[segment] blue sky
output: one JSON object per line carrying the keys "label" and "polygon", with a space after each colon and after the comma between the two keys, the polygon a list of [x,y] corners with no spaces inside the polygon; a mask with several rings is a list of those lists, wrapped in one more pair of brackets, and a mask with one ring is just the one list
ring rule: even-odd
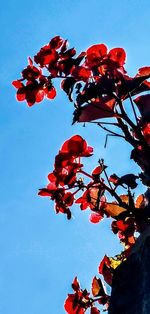
{"label": "blue sky", "polygon": [[[149,65],[150,45],[149,38],[150,24],[149,19],[150,5],[148,0],[115,1],[87,0],[74,1],[64,0],[24,1],[11,0],[1,3],[0,17],[1,33],[0,68],[0,102],[1,106],[0,127],[0,149],[1,181],[0,196],[1,200],[0,221],[0,248],[1,252],[0,267],[0,313],[7,314],[59,314],[64,313],[63,303],[67,293],[71,292],[70,285],[74,276],[78,275],[83,287],[90,287],[91,277],[96,274],[99,262],[105,253],[109,255],[117,253],[120,247],[116,239],[109,231],[109,220],[97,225],[90,224],[88,220],[88,213],[81,213],[78,207],[73,208],[74,218],[69,223],[63,215],[54,215],[53,205],[48,199],[37,197],[38,188],[45,187],[47,174],[52,170],[54,157],[64,140],[74,134],[80,134],[85,137],[90,145],[95,147],[95,156],[92,160],[96,162],[99,157],[104,157],[107,164],[111,166],[110,173],[116,172],[122,174],[136,170],[133,164],[129,159],[129,148],[118,140],[114,142],[110,139],[107,152],[104,148],[104,135],[95,127],[88,126],[84,128],[80,125],[71,126],[72,112],[72,106],[68,102],[66,96],[59,92],[55,102],[45,101],[41,104],[28,108],[25,103],[18,103],[15,99],[15,90],[11,85],[11,81],[18,78],[21,71],[26,65],[28,56],[32,56],[56,34],[69,39],[71,46],[77,47],[78,51],[84,50],[91,44],[104,42],[110,47],[125,47],[128,56],[127,67],[130,74],[134,75],[139,67]],[[87,168],[91,168],[91,160],[86,163]]]}

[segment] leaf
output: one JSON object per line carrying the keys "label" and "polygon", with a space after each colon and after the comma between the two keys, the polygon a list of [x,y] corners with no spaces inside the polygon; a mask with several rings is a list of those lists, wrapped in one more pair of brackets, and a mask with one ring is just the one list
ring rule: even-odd
{"label": "leaf", "polygon": [[135,202],[135,207],[138,208],[144,208],[145,207],[144,196],[143,194],[140,194],[137,198]]}
{"label": "leaf", "polygon": [[[120,214],[127,211],[126,209],[120,206],[119,205],[117,202],[113,202],[109,204],[107,202],[107,206],[105,208],[106,212],[112,217],[118,216]],[[119,197],[121,198],[122,202],[126,203],[127,205],[129,202],[129,196],[127,195],[120,195]]]}
{"label": "leaf", "polygon": [[121,260],[112,258],[113,257],[109,257],[110,265],[110,266],[112,269],[116,269],[122,262]]}
{"label": "leaf", "polygon": [[103,118],[112,117],[116,116],[114,112],[115,100],[115,99],[109,96],[104,97],[100,98],[99,99],[95,101],[90,101],[92,102],[88,104],[83,107],[80,108],[81,110],[80,114],[78,118],[78,122],[87,122],[98,119]]}
{"label": "leaf", "polygon": [[109,177],[109,181],[111,182],[115,185],[116,185],[118,184],[118,180],[119,178],[115,173],[113,174]]}
{"label": "leaf", "polygon": [[92,293],[94,297],[103,296],[105,295],[105,293],[103,285],[101,279],[96,277],[96,275],[93,279],[92,284]]}
{"label": "leaf", "polygon": [[105,255],[100,264],[98,269],[100,274],[102,274],[107,284],[111,286],[112,282],[112,276],[113,276],[110,265],[110,261],[108,257],[106,256],[108,255]]}
{"label": "leaf", "polygon": [[80,284],[78,280],[77,276],[76,276],[73,281],[72,283],[72,287],[74,291],[78,291],[80,288]]}
{"label": "leaf", "polygon": [[69,77],[65,79],[61,82],[61,88],[65,91],[68,96],[68,97],[71,102],[73,101],[71,96],[73,89],[74,85],[76,82],[75,78],[71,77]]}
{"label": "leaf", "polygon": [[[97,166],[96,168],[94,168],[94,170],[92,171],[92,176],[99,176],[103,171],[106,167],[104,166],[104,167],[101,167],[101,166]],[[105,167],[105,168],[104,168]]]}
{"label": "leaf", "polygon": [[119,178],[118,181],[117,185],[120,185],[125,184],[132,189],[136,188],[137,186],[136,179],[139,177],[133,174],[128,174],[126,175],[125,175]]}

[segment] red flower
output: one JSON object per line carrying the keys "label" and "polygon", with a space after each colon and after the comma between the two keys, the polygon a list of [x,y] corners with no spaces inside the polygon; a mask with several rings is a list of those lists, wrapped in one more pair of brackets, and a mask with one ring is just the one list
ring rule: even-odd
{"label": "red flower", "polygon": [[150,145],[150,123],[145,123],[142,127],[142,131],[145,139],[148,145]]}
{"label": "red flower", "polygon": [[36,81],[28,81],[26,85],[22,85],[22,87],[18,89],[17,94],[16,96],[18,101],[21,101],[26,100],[29,107],[33,105],[37,102],[41,102],[44,98],[44,95],[43,86]]}
{"label": "red flower", "polygon": [[55,167],[54,173],[57,179],[56,180],[58,186],[60,184],[61,186],[68,185],[69,187],[73,186],[73,185],[76,181],[76,175],[80,166],[81,165],[75,162],[65,167],[61,168],[57,168],[57,164]]}
{"label": "red flower", "polygon": [[31,106],[42,101],[44,98],[45,97],[52,99],[55,98],[56,94],[56,90],[55,89],[46,77],[45,79],[41,74],[36,72],[35,76],[38,75],[39,81],[35,79],[34,75],[30,69],[27,69],[26,75],[26,79],[27,79],[31,76],[32,76],[31,80],[26,82],[26,85],[25,85],[19,80],[13,81],[12,84],[17,88],[18,88],[17,94],[16,96],[18,101],[22,101],[26,100],[29,107],[30,106]]}
{"label": "red flower", "polygon": [[41,77],[42,73],[42,70],[32,65],[28,65],[22,72],[22,75],[23,79],[27,79],[25,80],[31,81]]}
{"label": "red flower", "polygon": [[117,70],[122,71],[120,72],[125,73],[123,66],[125,62],[126,56],[126,54],[123,48],[114,48],[109,51],[108,53],[107,48],[104,44],[100,44],[98,45],[94,45],[89,48],[88,48],[87,52],[86,61],[86,65],[88,65],[90,69],[94,69],[94,68],[98,67],[99,73],[102,75],[106,74],[111,75],[117,75],[119,74],[115,71]]}
{"label": "red flower", "polygon": [[86,82],[91,76],[91,71],[83,66],[76,66],[78,67],[74,67],[74,68],[71,74],[72,74],[73,77],[78,80],[82,80]]}
{"label": "red flower", "polygon": [[68,296],[66,300],[65,301],[64,307],[67,313],[70,314],[83,314],[85,313],[85,309],[79,304],[79,302],[82,296],[82,293],[80,297],[79,293],[74,293],[76,294],[68,294]]}
{"label": "red flower", "polygon": [[118,236],[121,242],[124,243],[124,244],[126,248],[132,246],[135,242],[134,234],[135,230],[135,220],[132,218],[128,218],[124,221],[123,220],[113,221],[111,226],[112,230],[115,234],[118,234]]}
{"label": "red flower", "polygon": [[64,307],[67,313],[70,314],[84,314],[86,310],[89,306],[89,300],[90,302],[89,293],[88,294],[87,290],[82,290],[80,289],[80,285],[78,280],[76,276],[72,284],[72,286],[73,290],[75,291],[74,294],[68,294],[68,296],[66,300],[65,299]]}
{"label": "red flower", "polygon": [[60,48],[64,43],[64,40],[59,36],[55,36],[55,37],[51,39],[50,43],[50,47],[53,49],[57,49],[56,50]]}
{"label": "red flower", "polygon": [[51,48],[50,44],[48,44],[46,45],[40,49],[41,50],[37,53],[38,54],[34,56],[34,61],[42,67],[46,65],[51,65],[55,64],[58,59],[58,54],[55,49]]}
{"label": "red flower", "polygon": [[62,212],[61,213],[67,214],[68,219],[72,218],[71,217],[71,213],[69,207],[73,205],[74,201],[74,195],[70,192],[66,192],[64,188],[62,187],[58,187],[56,183],[57,183],[57,179],[53,173],[48,174],[48,178],[50,182],[47,186],[46,188],[40,189],[38,195],[43,196],[47,196],[51,198],[51,200],[54,200],[55,202],[55,207],[56,213]]}
{"label": "red flower", "polygon": [[88,48],[86,54],[87,52],[86,59],[86,63],[89,67],[93,68],[92,67],[98,66],[103,57],[106,56],[107,52],[107,48],[106,45],[102,44],[96,44],[98,45],[94,45]]}
{"label": "red flower", "polygon": [[117,63],[120,67],[124,65],[126,60],[126,54],[124,49],[122,48],[114,48],[110,50],[108,54],[108,57],[113,61]]}
{"label": "red flower", "polygon": [[92,213],[90,216],[90,222],[94,223],[98,223],[103,219],[103,215],[102,215],[98,213]]}
{"label": "red flower", "polygon": [[60,150],[61,153],[67,153],[71,155],[69,156],[82,157],[87,157],[92,155],[93,149],[92,147],[87,146],[87,142],[80,136],[78,135],[74,135],[76,136],[73,136],[65,142],[62,146]]}
{"label": "red flower", "polygon": [[[105,196],[99,196],[99,190],[101,190],[101,187],[99,186],[92,186],[94,187],[87,188],[87,189],[80,198],[79,198],[74,202],[80,204],[81,211],[82,210],[84,210],[88,208],[88,207],[92,210],[96,212],[96,216],[94,215],[91,216],[91,222],[94,222],[94,218],[95,220],[99,219],[99,221],[103,218],[104,214],[103,209],[104,208],[106,204],[106,200]],[[102,189],[101,193],[103,191]]]}

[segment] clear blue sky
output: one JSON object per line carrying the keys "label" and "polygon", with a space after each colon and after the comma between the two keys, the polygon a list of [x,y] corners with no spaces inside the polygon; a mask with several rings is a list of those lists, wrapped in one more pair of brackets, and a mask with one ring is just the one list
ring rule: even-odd
{"label": "clear blue sky", "polygon": [[[107,151],[103,149],[104,137],[96,128],[90,126],[83,129],[81,125],[71,127],[72,109],[65,96],[60,92],[54,102],[46,101],[39,105],[29,108],[23,103],[15,102],[15,90],[11,85],[11,81],[19,77],[19,73],[26,65],[28,55],[33,56],[43,44],[47,43],[53,36],[60,35],[70,41],[71,46],[77,47],[78,51],[86,49],[91,44],[104,42],[110,47],[125,47],[128,57],[127,67],[131,74],[136,73],[137,68],[144,65],[149,65],[150,47],[149,35],[150,31],[150,4],[148,0],[117,0],[109,1],[93,0],[60,0],[28,1],[10,0],[1,2],[0,17],[1,38],[0,61],[0,104],[1,108],[0,123],[0,167],[1,181],[0,196],[1,200],[0,221],[0,249],[1,253],[0,264],[0,314],[64,314],[63,303],[67,293],[71,292],[70,285],[73,277],[77,274],[83,286],[89,288],[91,277],[96,274],[99,262],[105,253],[109,255],[117,253],[119,249],[118,242],[109,230],[109,221],[96,225],[89,224],[88,213],[81,213],[78,207],[74,207],[74,219],[68,223],[63,215],[54,215],[53,205],[48,199],[37,197],[38,188],[44,187],[46,183],[46,176],[52,169],[54,157],[63,141],[72,135],[78,133],[82,135],[88,140],[89,144],[96,147],[94,161],[101,157],[105,157],[107,165],[111,166],[110,173],[115,172],[119,174],[134,170],[133,164],[129,160],[129,151],[126,145],[122,146],[121,141],[110,140]],[[87,163],[87,167],[91,167],[90,159]]]}

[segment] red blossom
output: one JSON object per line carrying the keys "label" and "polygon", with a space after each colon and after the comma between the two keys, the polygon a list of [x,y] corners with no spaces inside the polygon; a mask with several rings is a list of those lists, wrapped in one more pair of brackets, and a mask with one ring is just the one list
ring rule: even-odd
{"label": "red blossom", "polygon": [[51,65],[55,64],[58,59],[58,54],[55,49],[51,48],[50,44],[48,44],[46,45],[40,49],[41,50],[37,53],[38,54],[34,56],[34,61],[42,67],[46,65]]}
{"label": "red blossom", "polygon": [[29,81],[31,81],[40,78],[42,74],[42,70],[32,65],[28,65],[22,72],[22,76],[24,80],[25,79]]}
{"label": "red blossom", "polygon": [[138,69],[137,77],[145,76],[148,77],[150,76],[150,66],[146,66]]}
{"label": "red blossom", "polygon": [[90,302],[89,293],[88,294],[87,290],[82,290],[80,289],[80,285],[78,280],[76,276],[72,284],[72,286],[75,292],[73,293],[75,294],[68,294],[68,296],[66,300],[65,299],[64,307],[67,313],[70,314],[84,314],[86,310],[89,306],[89,300]]}
{"label": "red blossom", "polygon": [[107,53],[107,49],[106,45],[102,44],[96,44],[98,45],[94,45],[88,48],[86,54],[87,54],[86,57],[86,64],[90,67],[92,68],[98,65],[99,65],[99,64],[102,59]]}
{"label": "red blossom", "polygon": [[82,66],[77,66],[76,68],[75,66],[72,72],[72,75],[75,79],[80,80],[82,80],[86,82],[91,76],[91,71],[86,68]]}
{"label": "red blossom", "polygon": [[93,149],[92,147],[88,146],[86,141],[79,135],[74,135],[63,144],[60,150],[61,153],[67,153],[71,155],[71,156],[82,157],[87,157],[92,155]]}
{"label": "red blossom", "polygon": [[111,226],[112,230],[115,234],[118,234],[118,236],[121,242],[124,243],[125,247],[127,248],[131,246],[135,243],[134,233],[136,228],[135,223],[135,222],[134,218],[127,218],[124,222],[124,220],[113,221]]}
{"label": "red blossom", "polygon": [[[38,72],[39,80],[35,79],[35,77],[29,70],[29,73],[27,69],[27,72],[26,77],[27,81],[25,86],[20,80],[14,81],[12,83],[18,90],[16,96],[18,101],[22,101],[26,100],[28,105],[28,106],[32,106],[36,103],[38,103],[40,102],[46,97],[50,99],[54,99],[56,95],[56,91],[55,89],[49,81],[49,80],[45,78],[40,74]],[[30,76],[31,76],[31,80],[28,80]]]}
{"label": "red blossom", "polygon": [[142,132],[146,141],[149,146],[150,144],[150,123],[145,123],[142,127]]}
{"label": "red blossom", "polygon": [[93,213],[91,214],[90,215],[90,222],[94,223],[98,223],[103,219],[103,215],[102,215],[98,213]]}
{"label": "red blossom", "polygon": [[[104,216],[104,212],[103,209],[105,208],[106,204],[106,200],[105,196],[101,196],[101,193],[103,193],[103,188],[100,187],[102,186],[97,186],[96,184],[96,186],[88,187],[86,191],[84,192],[82,196],[78,198],[75,202],[76,203],[80,204],[81,211],[82,210],[84,210],[88,208],[89,207],[92,211],[96,212],[90,216],[90,221],[95,223],[100,221]],[[90,184],[88,185],[90,186]]]}
{"label": "red blossom", "polygon": [[56,50],[60,48],[64,43],[64,40],[59,36],[55,36],[55,37],[51,39],[50,43],[50,47],[53,49],[57,49]]}
{"label": "red blossom", "polygon": [[108,57],[113,61],[117,63],[120,67],[124,65],[126,60],[126,54],[124,49],[122,48],[114,48],[110,50],[108,54]]}

